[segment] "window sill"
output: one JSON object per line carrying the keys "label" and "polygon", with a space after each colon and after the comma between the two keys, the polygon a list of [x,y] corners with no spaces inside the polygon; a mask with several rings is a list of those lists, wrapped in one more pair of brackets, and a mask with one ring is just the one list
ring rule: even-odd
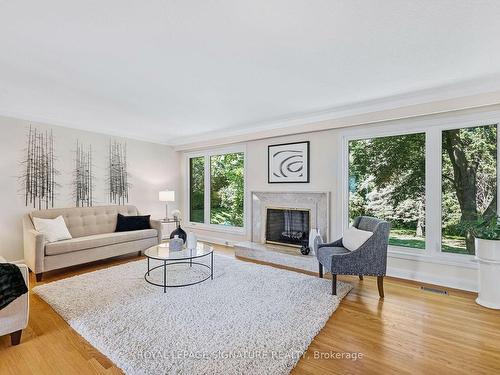
{"label": "window sill", "polygon": [[[440,264],[444,265],[461,267],[463,268],[478,269],[478,263],[474,256],[464,255],[439,254],[435,255],[431,255],[424,253],[415,253],[417,254],[409,253],[399,248],[393,248],[389,247],[388,257],[392,258],[410,260],[429,263],[436,264]],[[419,249],[415,249],[423,252],[426,250]]]}
{"label": "window sill", "polygon": [[243,227],[236,227],[226,226],[214,224],[210,224],[198,223],[188,222],[185,226],[185,228],[194,229],[204,230],[208,231],[224,233],[238,234],[245,235],[247,230]]}

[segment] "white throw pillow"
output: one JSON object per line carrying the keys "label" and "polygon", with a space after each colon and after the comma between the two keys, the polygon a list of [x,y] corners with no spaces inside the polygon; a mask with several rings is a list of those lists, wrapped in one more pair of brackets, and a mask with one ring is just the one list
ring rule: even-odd
{"label": "white throw pillow", "polygon": [[345,248],[351,251],[357,250],[361,246],[373,235],[373,232],[368,231],[360,230],[354,227],[350,227],[343,233],[342,243]]}
{"label": "white throw pillow", "polygon": [[33,217],[34,226],[36,230],[43,234],[48,242],[54,242],[62,240],[71,239],[72,237],[68,230],[63,217],[61,216],[54,219],[45,219]]}

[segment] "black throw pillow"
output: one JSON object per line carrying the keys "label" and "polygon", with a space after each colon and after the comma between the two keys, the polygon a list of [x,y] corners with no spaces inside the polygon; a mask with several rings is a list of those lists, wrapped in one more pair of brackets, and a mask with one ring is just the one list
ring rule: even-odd
{"label": "black throw pillow", "polygon": [[125,216],[121,214],[117,214],[117,224],[115,232],[120,232],[140,230],[151,229],[150,220],[150,215],[142,216]]}

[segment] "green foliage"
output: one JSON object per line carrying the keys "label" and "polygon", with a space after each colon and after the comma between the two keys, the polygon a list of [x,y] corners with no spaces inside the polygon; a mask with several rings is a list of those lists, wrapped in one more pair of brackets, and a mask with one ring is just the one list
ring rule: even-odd
{"label": "green foliage", "polygon": [[474,221],[470,221],[461,223],[461,227],[464,232],[470,232],[473,237],[481,239],[496,240],[500,240],[500,224],[499,220],[497,216],[489,217],[480,216]]}
{"label": "green foliage", "polygon": [[191,222],[195,222],[204,223],[204,157],[196,157],[190,159],[190,215],[189,219]]}
{"label": "green foliage", "polygon": [[[391,232],[393,245],[422,248],[426,245],[421,236],[425,230],[425,133],[404,135],[352,141],[349,144],[350,163],[349,168],[350,175],[349,184],[350,195],[349,212],[351,219],[360,215],[370,215],[391,221],[393,230]],[[413,234],[413,238],[403,238],[393,235],[397,229],[409,229]],[[418,231],[420,238],[416,237]]]}
{"label": "green foliage", "polygon": [[475,250],[473,238],[471,234],[471,223],[478,223],[482,215],[489,219],[496,214],[496,172],[497,162],[496,158],[497,148],[496,136],[497,130],[495,125],[488,125],[468,128],[447,130],[442,132],[442,233],[448,236],[463,238],[462,246],[443,246],[443,252],[458,252],[457,248],[462,247],[461,254],[465,248],[465,253],[474,254]]}
{"label": "green foliage", "polygon": [[[349,215],[351,219],[360,215],[371,215],[389,220],[392,225],[391,244],[418,248],[423,248],[425,243],[422,236],[425,232],[425,133],[413,134],[349,141]],[[442,131],[442,215],[443,251],[474,254],[474,244],[465,223],[473,221],[480,215],[490,218],[496,211],[496,125]],[[411,231],[414,235],[402,234],[402,229]],[[431,163],[436,161],[426,160]]]}
{"label": "green foliage", "polygon": [[229,153],[231,154],[216,155],[210,157],[211,183],[210,191],[211,211],[210,223],[214,224],[227,225],[241,227],[243,226],[244,196],[244,153]]}

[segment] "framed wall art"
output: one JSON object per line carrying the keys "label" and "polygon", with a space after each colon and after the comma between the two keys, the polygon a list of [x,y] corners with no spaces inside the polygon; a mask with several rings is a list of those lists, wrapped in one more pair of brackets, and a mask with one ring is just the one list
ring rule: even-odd
{"label": "framed wall art", "polygon": [[309,146],[310,141],[305,141],[303,142],[298,142],[273,145],[268,145],[268,183],[310,183]]}

